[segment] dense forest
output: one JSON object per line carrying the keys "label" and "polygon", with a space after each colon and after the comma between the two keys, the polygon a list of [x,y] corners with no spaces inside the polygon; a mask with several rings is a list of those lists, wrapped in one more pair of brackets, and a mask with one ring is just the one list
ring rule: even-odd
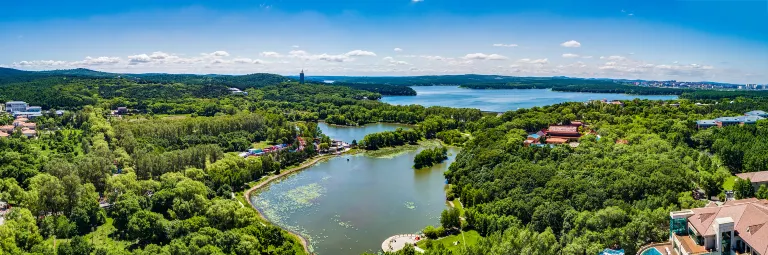
{"label": "dense forest", "polygon": [[[11,206],[0,229],[0,251],[7,254],[305,254],[297,238],[260,218],[257,213],[232,195],[248,188],[250,182],[281,171],[317,155],[313,145],[298,151],[300,138],[309,141],[322,136],[316,121],[355,126],[374,122],[414,123],[416,128],[369,134],[359,144],[359,148],[373,150],[433,139],[463,147],[446,174],[448,198],[464,206],[441,213],[441,226],[423,231],[433,237],[453,234],[459,231],[475,231],[482,237],[474,244],[451,250],[438,244],[426,250],[426,254],[593,254],[616,243],[631,254],[644,244],[668,239],[668,212],[705,205],[706,201],[693,199],[692,191],[700,189],[712,196],[724,196],[725,183],[737,173],[764,170],[768,163],[767,121],[753,125],[697,130],[695,120],[740,115],[749,110],[768,110],[768,99],[749,96],[727,98],[728,94],[701,100],[683,99],[672,102],[632,100],[620,105],[596,103],[568,103],[506,112],[500,116],[485,115],[476,109],[389,105],[376,100],[382,93],[343,86],[298,83],[265,76],[257,84],[244,86],[249,95],[233,95],[224,90],[232,84],[206,84],[190,78],[149,75],[141,80],[85,70],[33,73],[2,69],[0,73],[0,100],[25,100],[48,109],[68,109],[62,116],[48,113],[34,120],[40,128],[38,139],[27,139],[17,132],[9,137],[0,137],[0,199]],[[525,147],[523,142],[528,134],[572,119],[586,122],[579,146]],[[244,158],[235,154],[256,143],[289,144],[289,150],[265,156]],[[733,185],[739,197],[768,197],[768,187],[750,189],[740,180]],[[118,107],[129,107],[131,115],[115,116],[110,112]],[[3,114],[0,124],[9,124],[13,119]],[[442,158],[443,153],[431,153],[429,159]],[[413,254],[410,248],[398,254]]]}

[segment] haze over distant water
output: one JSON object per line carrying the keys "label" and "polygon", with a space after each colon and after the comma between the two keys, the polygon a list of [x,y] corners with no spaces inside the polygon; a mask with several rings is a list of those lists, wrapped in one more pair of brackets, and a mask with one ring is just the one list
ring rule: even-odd
{"label": "haze over distant water", "polygon": [[599,93],[558,92],[547,89],[513,89],[495,90],[465,89],[454,86],[414,86],[413,89],[417,91],[417,96],[385,96],[381,100],[387,103],[401,105],[419,104],[425,106],[440,106],[460,108],[475,108],[485,111],[501,112],[523,108],[530,108],[556,104],[566,102],[584,102],[590,100],[630,100],[634,99],[669,100],[678,98],[677,96],[655,95],[638,95]]}

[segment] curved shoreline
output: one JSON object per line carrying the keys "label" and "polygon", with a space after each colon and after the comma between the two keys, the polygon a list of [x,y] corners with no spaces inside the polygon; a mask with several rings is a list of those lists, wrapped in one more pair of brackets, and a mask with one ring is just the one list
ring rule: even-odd
{"label": "curved shoreline", "polygon": [[279,227],[290,234],[298,239],[307,254],[314,254],[309,251],[309,241],[298,233],[288,229],[286,229],[271,221],[263,214],[261,210],[254,206],[250,198],[250,194],[254,191],[258,190],[265,187],[275,181],[290,174],[300,171],[312,166],[320,161],[332,158],[339,155],[324,155],[322,156],[318,156],[314,158],[309,161],[305,162],[298,166],[282,172],[277,175],[273,175],[266,179],[260,181],[255,185],[249,189],[244,192],[244,198],[253,209],[257,211],[259,216],[264,220],[269,222]]}

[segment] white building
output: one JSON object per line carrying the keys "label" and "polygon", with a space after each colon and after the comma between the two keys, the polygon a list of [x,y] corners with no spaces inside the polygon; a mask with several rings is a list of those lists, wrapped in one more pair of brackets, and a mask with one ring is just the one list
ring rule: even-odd
{"label": "white building", "polygon": [[9,101],[11,102],[6,102],[5,106],[5,110],[10,113],[17,112],[25,112],[29,106],[26,102],[20,101]]}

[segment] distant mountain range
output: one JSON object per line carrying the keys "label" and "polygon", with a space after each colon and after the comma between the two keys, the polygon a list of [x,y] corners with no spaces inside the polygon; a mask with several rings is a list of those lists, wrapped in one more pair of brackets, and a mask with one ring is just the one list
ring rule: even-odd
{"label": "distant mountain range", "polygon": [[[48,76],[62,76],[92,78],[123,78],[152,83],[167,83],[182,82],[196,84],[219,84],[242,88],[244,83],[249,83],[248,87],[255,87],[273,83],[298,80],[298,76],[283,76],[275,74],[260,73],[243,75],[231,75],[209,74],[202,75],[192,74],[146,73],[141,74],[119,73],[113,73],[97,71],[82,68],[61,70],[39,71],[27,71],[9,68],[0,68],[0,83],[21,82]],[[307,81],[321,82],[330,81],[348,83],[414,86],[451,85],[476,84],[540,82],[557,80],[592,81],[627,83],[640,82],[657,82],[652,80],[597,78],[580,78],[563,76],[545,77],[523,77],[495,75],[465,74],[463,75],[444,75],[368,77],[364,76],[306,76]],[[716,82],[692,82],[696,83],[705,83],[730,87],[742,85]]]}

